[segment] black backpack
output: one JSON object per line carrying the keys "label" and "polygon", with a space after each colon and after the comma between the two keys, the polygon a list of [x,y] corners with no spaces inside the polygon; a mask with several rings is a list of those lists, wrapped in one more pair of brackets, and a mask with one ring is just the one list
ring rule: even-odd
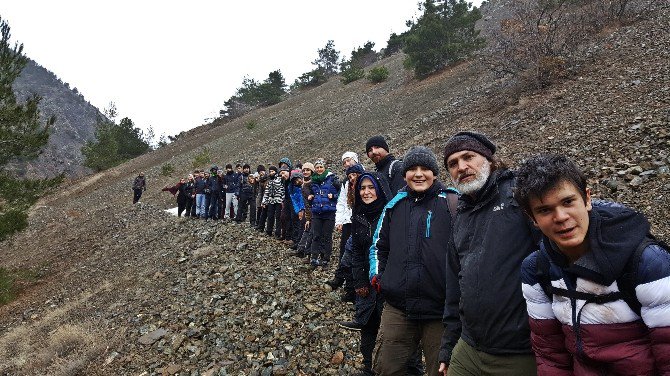
{"label": "black backpack", "polygon": [[[639,316],[641,312],[641,304],[638,300],[635,291],[636,284],[638,275],[637,274],[643,251],[650,245],[657,244],[667,252],[670,252],[667,245],[649,233],[636,249],[630,257],[624,268],[623,272],[616,280],[619,291],[600,295],[596,294],[574,291],[555,287],[551,284],[550,271],[550,263],[549,256],[544,252],[538,252],[536,260],[536,275],[540,286],[548,297],[553,301],[553,295],[558,295],[573,299],[585,300],[584,306],[589,303],[603,304],[616,301],[620,299],[625,301],[631,309]],[[581,315],[581,309],[578,314],[577,321],[579,324]]]}

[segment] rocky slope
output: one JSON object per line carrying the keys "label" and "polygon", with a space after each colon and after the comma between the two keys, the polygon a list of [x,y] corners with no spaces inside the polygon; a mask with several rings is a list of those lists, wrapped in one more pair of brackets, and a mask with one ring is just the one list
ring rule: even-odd
{"label": "rocky slope", "polygon": [[[587,173],[597,196],[626,203],[647,213],[659,237],[669,240],[670,178],[670,11],[661,8],[653,18],[606,32],[592,45],[592,60],[574,77],[535,94],[521,95],[507,89],[506,82],[493,79],[477,61],[466,62],[420,82],[402,69],[402,55],[379,61],[393,72],[388,81],[375,85],[361,81],[344,86],[336,80],[227,124],[207,126],[179,141],[113,169],[76,182],[46,198],[33,209],[28,230],[3,243],[3,268],[36,272],[38,279],[28,285],[19,299],[0,308],[0,371],[7,374],[250,375],[347,375],[358,365],[357,334],[339,330],[336,323],[351,316],[350,307],[339,302],[337,294],[322,287],[334,269],[309,272],[280,244],[241,225],[180,220],[162,212],[175,202],[159,189],[177,178],[160,176],[161,165],[169,163],[182,173],[192,169],[195,156],[207,148],[215,162],[276,163],[282,155],[303,161],[323,157],[335,163],[345,149],[362,153],[365,140],[373,134],[384,133],[397,156],[413,145],[425,144],[439,152],[444,141],[457,130],[474,129],[489,134],[500,146],[499,154],[513,164],[529,154],[546,151],[569,154]],[[130,183],[138,170],[146,172],[150,186],[139,205],[131,206]],[[246,128],[250,119],[258,124],[252,129]]]}
{"label": "rocky slope", "polygon": [[18,98],[24,98],[33,94],[38,94],[42,99],[39,106],[42,119],[46,119],[55,114],[56,118],[48,144],[36,160],[11,166],[22,175],[33,177],[53,177],[62,173],[71,178],[82,177],[92,171],[82,166],[83,158],[80,149],[87,140],[93,139],[97,118],[102,115],[98,109],[92,105],[74,88],[70,88],[68,84],[64,83],[51,72],[35,62],[30,60],[13,86]]}

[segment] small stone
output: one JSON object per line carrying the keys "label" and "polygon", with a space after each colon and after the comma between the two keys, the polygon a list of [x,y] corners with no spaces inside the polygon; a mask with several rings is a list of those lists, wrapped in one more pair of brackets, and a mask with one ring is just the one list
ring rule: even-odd
{"label": "small stone", "polygon": [[342,363],[344,360],[344,353],[341,351],[336,351],[331,360],[331,363],[334,364],[338,365]]}
{"label": "small stone", "polygon": [[247,243],[241,243],[237,245],[236,249],[237,251],[241,251],[247,249],[248,245]]}
{"label": "small stone", "polygon": [[154,343],[160,339],[167,334],[167,330],[161,328],[156,330],[155,330],[144,335],[139,338],[138,341],[142,344],[146,345],[150,345]]}
{"label": "small stone", "polygon": [[643,184],[645,179],[642,177],[638,176],[634,178],[628,183],[632,186],[635,187],[639,186]]}

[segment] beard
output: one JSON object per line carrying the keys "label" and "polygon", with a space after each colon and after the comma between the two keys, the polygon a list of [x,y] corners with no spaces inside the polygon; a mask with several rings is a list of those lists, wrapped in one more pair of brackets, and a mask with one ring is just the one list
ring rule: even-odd
{"label": "beard", "polygon": [[490,175],[491,169],[491,164],[488,160],[483,163],[480,171],[475,173],[475,179],[469,182],[461,183],[456,180],[452,178],[452,182],[455,188],[462,194],[471,194],[475,193],[481,189],[486,183]]}

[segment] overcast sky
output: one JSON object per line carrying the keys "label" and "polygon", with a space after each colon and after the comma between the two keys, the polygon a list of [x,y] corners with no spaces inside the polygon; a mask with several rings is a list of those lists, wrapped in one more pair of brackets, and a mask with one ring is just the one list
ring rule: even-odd
{"label": "overcast sky", "polygon": [[24,43],[24,53],[76,89],[102,111],[111,101],[115,102],[120,118],[128,116],[143,130],[153,125],[156,134],[173,135],[211,121],[247,76],[263,81],[272,70],[280,69],[289,85],[299,75],[312,69],[311,63],[317,56],[317,50],[333,38],[337,50],[348,57],[353,49],[373,40],[376,51],[384,47],[391,32],[401,33],[406,30],[405,21],[418,15],[418,0],[355,0],[221,1],[121,0],[106,2],[83,0],[38,1],[34,0],[3,0],[0,4],[0,16],[11,26],[12,42]]}

